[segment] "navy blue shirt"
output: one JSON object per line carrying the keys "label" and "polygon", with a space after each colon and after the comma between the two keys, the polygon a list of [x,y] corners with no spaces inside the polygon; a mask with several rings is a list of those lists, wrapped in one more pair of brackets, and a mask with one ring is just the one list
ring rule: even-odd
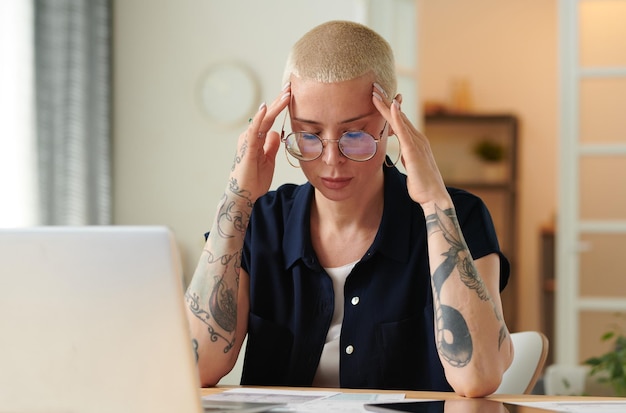
{"label": "navy blue shirt", "polygon": [[[384,208],[381,224],[373,243],[346,279],[344,291],[344,315],[340,339],[340,387],[349,388],[405,389],[451,391],[436,350],[433,321],[433,308],[425,220],[422,208],[409,197],[406,185],[406,176],[394,168],[384,168]],[[311,240],[309,218],[314,189],[309,183],[302,185],[284,185],[258,199],[253,209],[244,245],[242,267],[250,276],[250,306],[248,338],[241,383],[251,385],[311,386],[317,368],[333,314],[334,296],[332,281],[318,261]],[[493,253],[501,254],[500,288],[504,288],[509,278],[509,263],[500,251],[493,224],[487,208],[479,198],[465,191],[448,188],[466,241],[474,259]]]}

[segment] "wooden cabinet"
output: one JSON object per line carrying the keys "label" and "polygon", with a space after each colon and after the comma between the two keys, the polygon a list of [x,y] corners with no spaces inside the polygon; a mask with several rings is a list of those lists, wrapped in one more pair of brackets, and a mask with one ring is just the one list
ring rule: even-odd
{"label": "wooden cabinet", "polygon": [[447,185],[467,190],[482,198],[491,213],[502,250],[511,263],[511,279],[502,296],[505,316],[509,329],[515,332],[517,290],[516,285],[519,279],[516,270],[516,216],[517,145],[518,125],[517,118],[509,114],[486,115],[480,114],[444,114],[425,116],[424,131],[429,140],[440,170]]}

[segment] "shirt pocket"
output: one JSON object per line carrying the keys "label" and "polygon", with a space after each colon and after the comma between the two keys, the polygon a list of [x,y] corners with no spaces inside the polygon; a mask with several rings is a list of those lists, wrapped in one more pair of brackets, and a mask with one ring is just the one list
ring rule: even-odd
{"label": "shirt pocket", "polygon": [[248,338],[241,383],[252,385],[289,385],[290,362],[293,343],[293,335],[290,330],[271,321],[249,313]]}

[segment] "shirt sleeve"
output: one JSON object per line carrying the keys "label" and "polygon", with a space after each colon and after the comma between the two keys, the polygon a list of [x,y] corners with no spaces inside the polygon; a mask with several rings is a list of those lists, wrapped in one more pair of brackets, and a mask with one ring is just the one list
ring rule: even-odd
{"label": "shirt sleeve", "polygon": [[484,202],[478,197],[466,191],[451,189],[450,191],[454,202],[458,220],[465,239],[473,259],[478,259],[492,253],[497,253],[500,258],[500,290],[502,291],[507,284],[510,276],[510,264],[508,260],[501,250],[499,244],[492,218]]}

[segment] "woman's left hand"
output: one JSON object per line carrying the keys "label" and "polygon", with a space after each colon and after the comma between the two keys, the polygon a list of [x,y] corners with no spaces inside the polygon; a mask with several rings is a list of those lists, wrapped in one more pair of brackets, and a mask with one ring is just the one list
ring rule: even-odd
{"label": "woman's left hand", "polygon": [[374,105],[391,126],[392,133],[397,136],[400,144],[402,162],[407,172],[407,185],[409,194],[413,200],[423,206],[427,204],[436,203],[440,205],[451,202],[442,177],[437,165],[427,137],[419,131],[415,127],[401,110],[401,97],[399,93],[391,102],[378,84],[374,84],[372,88],[373,93],[372,98]]}

